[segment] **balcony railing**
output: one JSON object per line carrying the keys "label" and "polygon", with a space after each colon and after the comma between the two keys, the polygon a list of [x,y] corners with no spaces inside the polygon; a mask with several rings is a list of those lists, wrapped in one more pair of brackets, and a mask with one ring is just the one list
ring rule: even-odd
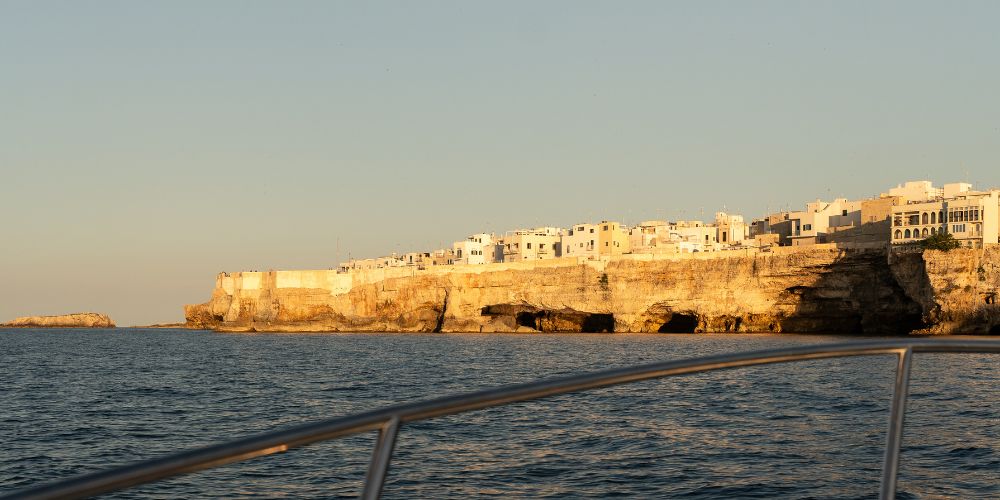
{"label": "balcony railing", "polygon": [[652,379],[717,370],[788,362],[856,356],[892,355],[897,357],[894,386],[891,400],[879,495],[882,500],[895,497],[900,450],[913,353],[1000,353],[1000,342],[984,340],[924,339],[901,339],[803,346],[763,351],[728,354],[626,367],[545,380],[394,406],[358,414],[321,421],[266,433],[212,446],[195,449],[147,461],[42,485],[3,496],[0,500],[31,499],[82,498],[124,489],[179,475],[281,452],[314,443],[369,431],[378,431],[378,437],[369,465],[361,497],[367,499],[380,498],[397,437],[403,425],[433,418],[535,399]]}

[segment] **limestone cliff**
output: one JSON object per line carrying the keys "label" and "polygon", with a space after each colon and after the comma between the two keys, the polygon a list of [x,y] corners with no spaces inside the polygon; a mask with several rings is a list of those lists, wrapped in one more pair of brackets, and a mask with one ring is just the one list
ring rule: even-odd
{"label": "limestone cliff", "polygon": [[927,327],[919,333],[943,334],[964,333],[983,333],[1000,334],[1000,305],[997,300],[1000,290],[1000,247],[989,247],[985,249],[958,249],[945,252],[929,250],[922,253],[905,253],[891,255],[890,266],[908,295],[921,305],[922,315]]}
{"label": "limestone cliff", "polygon": [[39,316],[19,317],[10,322],[1,324],[0,327],[12,328],[114,328],[115,324],[107,314],[89,313],[75,313],[73,314],[50,316]]}
{"label": "limestone cliff", "polygon": [[697,255],[685,258],[653,259],[632,258],[605,262],[562,261],[481,266],[450,266],[424,271],[405,269],[354,275],[338,274],[334,271],[282,271],[220,275],[210,302],[185,307],[189,327],[237,331],[359,331],[442,332],[538,331],[559,332],[769,332],[899,334],[920,331],[932,333],[987,333],[1000,322],[995,300],[1000,279],[1000,254],[995,250],[960,250],[887,256],[883,250],[841,250],[826,246],[805,250],[781,249],[773,253]]}

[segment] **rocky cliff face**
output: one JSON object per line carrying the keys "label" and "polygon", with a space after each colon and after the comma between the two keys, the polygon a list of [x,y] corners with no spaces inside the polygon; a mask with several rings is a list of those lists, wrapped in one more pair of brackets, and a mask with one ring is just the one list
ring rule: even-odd
{"label": "rocky cliff face", "polygon": [[1,324],[0,327],[32,328],[36,327],[40,328],[44,327],[53,328],[114,328],[115,324],[110,317],[104,314],[92,313],[75,313],[73,314],[50,316],[39,316],[19,317],[10,322]]}
{"label": "rocky cliff face", "polygon": [[1000,288],[1000,247],[990,247],[983,250],[965,249],[896,254],[890,256],[890,268],[904,288],[907,295],[920,304],[926,328],[919,333],[942,334],[971,333],[1000,334],[1000,305],[998,299]]}
{"label": "rocky cliff face", "polygon": [[326,286],[279,286],[278,273],[258,273],[252,288],[217,286],[209,303],[185,307],[189,327],[237,331],[345,331],[460,332],[540,331],[551,332],[767,332],[899,334],[920,331],[932,333],[988,333],[1000,323],[996,300],[1000,276],[1000,253],[994,250],[962,250],[888,256],[884,251],[848,251],[831,248],[818,248],[803,251],[711,256],[671,260],[626,260],[520,269],[513,267],[493,270],[489,267],[412,272],[412,276],[386,278],[337,289]]}

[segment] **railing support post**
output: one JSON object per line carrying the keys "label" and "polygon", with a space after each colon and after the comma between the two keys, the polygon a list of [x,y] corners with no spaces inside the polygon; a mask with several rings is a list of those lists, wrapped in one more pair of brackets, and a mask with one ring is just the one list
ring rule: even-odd
{"label": "railing support post", "polygon": [[394,416],[381,427],[376,444],[366,476],[364,487],[361,498],[365,500],[374,500],[380,498],[386,476],[393,451],[400,424],[400,416]]}
{"label": "railing support post", "polygon": [[908,347],[899,353],[888,429],[879,499],[884,500],[891,500],[895,498],[901,444],[908,393],[912,355],[912,348]]}

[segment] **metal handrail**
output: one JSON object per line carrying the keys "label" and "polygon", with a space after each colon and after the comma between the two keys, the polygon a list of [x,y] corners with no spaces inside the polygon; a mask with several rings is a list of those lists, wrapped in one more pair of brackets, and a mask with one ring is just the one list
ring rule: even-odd
{"label": "metal handrail", "polygon": [[378,429],[379,434],[368,470],[362,498],[376,498],[380,496],[399,429],[406,423],[539,398],[651,379],[723,369],[787,362],[856,356],[893,354],[898,357],[889,421],[879,498],[894,499],[912,356],[916,352],[963,353],[1000,353],[1000,342],[986,340],[948,339],[904,339],[813,345],[752,352],[735,353],[684,360],[661,362],[556,378],[399,405],[353,415],[325,420],[261,434],[221,444],[191,450],[114,469],[97,472],[26,489],[3,496],[0,500],[27,499],[83,498],[256,457],[278,453],[309,444]]}

